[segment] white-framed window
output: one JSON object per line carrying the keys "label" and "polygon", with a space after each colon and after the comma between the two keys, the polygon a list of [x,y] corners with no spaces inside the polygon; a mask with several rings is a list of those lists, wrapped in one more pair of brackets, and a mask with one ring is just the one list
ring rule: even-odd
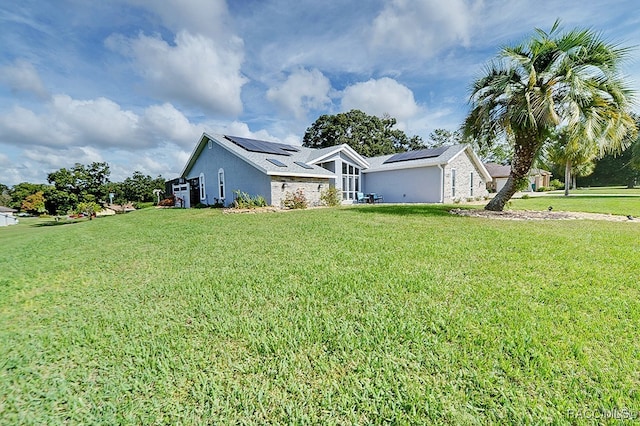
{"label": "white-framed window", "polygon": [[472,171],[470,174],[470,196],[473,196],[474,194],[474,174]]}
{"label": "white-framed window", "polygon": [[451,189],[452,197],[455,197],[456,195],[456,169],[452,169],[451,172]]}
{"label": "white-framed window", "polygon": [[225,182],[224,171],[221,167],[218,171],[218,190],[219,200],[221,200],[225,198]]}
{"label": "white-framed window", "polygon": [[356,166],[343,162],[342,165],[342,182],[343,200],[357,200],[357,194],[360,190],[360,169]]}
{"label": "white-framed window", "polygon": [[205,181],[205,177],[204,173],[200,173],[199,178],[199,184],[200,200],[205,202],[206,198]]}

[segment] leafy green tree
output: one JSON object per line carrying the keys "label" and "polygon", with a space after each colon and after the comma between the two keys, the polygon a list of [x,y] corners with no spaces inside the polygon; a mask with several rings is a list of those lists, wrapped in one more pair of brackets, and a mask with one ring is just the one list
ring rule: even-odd
{"label": "leafy green tree", "polygon": [[155,198],[153,191],[156,189],[164,190],[164,184],[165,180],[160,175],[155,179],[138,171],[134,171],[132,177],[127,177],[122,184],[123,195],[126,200],[131,201],[144,202],[153,201]]}
{"label": "leafy green tree", "polygon": [[39,191],[34,194],[28,195],[22,202],[21,207],[21,211],[25,211],[32,214],[41,214],[46,212],[44,195],[42,191]]}
{"label": "leafy green tree", "polygon": [[352,110],[348,112],[331,115],[322,115],[306,130],[303,140],[303,147],[322,148],[343,144],[347,144],[360,154],[367,157],[389,154],[426,147],[419,136],[408,137],[402,130],[392,128],[396,125],[396,119],[388,116],[380,117],[368,115],[359,110]]}
{"label": "leafy green tree", "polygon": [[514,143],[510,177],[502,190],[486,205],[484,209],[501,211],[520,185],[525,181],[535,158],[552,131],[562,123],[567,129],[570,139],[596,145],[601,152],[621,152],[628,140],[628,135],[636,132],[635,124],[629,112],[632,92],[618,72],[621,63],[630,50],[605,42],[595,31],[575,29],[562,34],[557,20],[549,33],[539,29],[530,39],[519,45],[502,48],[498,59],[487,67],[483,76],[473,83],[470,100],[471,110],[464,123],[465,135],[473,137],[481,145],[487,145],[501,137]]}
{"label": "leafy green tree", "polygon": [[29,196],[40,192],[46,193],[49,186],[42,184],[35,184],[27,182],[23,182],[15,185],[10,189],[9,193],[11,200],[8,206],[16,209],[20,209],[24,200]]}
{"label": "leafy green tree", "polygon": [[0,183],[0,206],[8,206],[11,202],[10,188],[6,185]]}
{"label": "leafy green tree", "polygon": [[47,179],[49,183],[54,185],[55,192],[50,195],[52,207],[55,211],[62,211],[75,210],[79,202],[98,200],[105,200],[108,192],[106,186],[109,181],[110,170],[108,164],[104,162],[94,162],[87,166],[76,163],[72,169],[63,168],[49,174]]}
{"label": "leafy green tree", "polygon": [[577,177],[586,176],[594,172],[595,162],[598,152],[596,145],[572,139],[566,131],[561,130],[552,133],[550,138],[549,145],[545,150],[545,155],[550,163],[556,167],[564,169],[564,178],[565,196],[569,196],[569,191],[571,187],[575,188]]}
{"label": "leafy green tree", "polygon": [[92,220],[93,215],[98,212],[102,210],[100,205],[94,201],[86,201],[78,203],[77,210],[78,213],[82,213],[87,216]]}

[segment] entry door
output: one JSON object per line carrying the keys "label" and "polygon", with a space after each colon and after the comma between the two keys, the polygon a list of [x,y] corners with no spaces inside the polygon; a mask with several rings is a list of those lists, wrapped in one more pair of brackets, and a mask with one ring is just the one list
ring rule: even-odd
{"label": "entry door", "polygon": [[173,194],[176,198],[175,206],[179,207],[190,208],[190,188],[188,183],[183,184],[173,184]]}

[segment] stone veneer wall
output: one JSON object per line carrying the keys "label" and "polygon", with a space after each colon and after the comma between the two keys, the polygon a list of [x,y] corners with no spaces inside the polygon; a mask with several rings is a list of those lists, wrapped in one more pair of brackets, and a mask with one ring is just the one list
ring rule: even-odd
{"label": "stone veneer wall", "polygon": [[[295,193],[298,189],[302,190],[307,200],[308,206],[317,206],[322,204],[320,198],[321,193],[330,187],[329,179],[317,178],[286,177],[280,176],[272,176],[271,181],[271,205],[277,207],[281,207],[281,203],[288,193]],[[283,188],[283,183],[286,186]]]}
{"label": "stone veneer wall", "polygon": [[[486,183],[483,179],[481,174],[473,162],[464,151],[445,167],[444,176],[444,203],[450,203],[456,200],[461,201],[466,201],[470,198],[483,197],[489,195],[486,187]],[[451,170],[456,168],[456,191],[455,196],[452,196],[452,187]],[[473,170],[474,176],[474,185],[473,196],[470,192],[470,174]]]}

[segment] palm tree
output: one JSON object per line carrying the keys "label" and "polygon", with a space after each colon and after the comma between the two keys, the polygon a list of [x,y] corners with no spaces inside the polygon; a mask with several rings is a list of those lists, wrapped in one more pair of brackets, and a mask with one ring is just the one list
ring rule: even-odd
{"label": "palm tree", "polygon": [[595,163],[598,153],[598,146],[591,141],[584,141],[570,138],[570,134],[563,129],[557,132],[553,132],[550,143],[543,151],[548,162],[554,165],[564,167],[565,171],[565,191],[564,195],[568,197],[570,187],[576,188],[576,178],[579,176],[587,176],[593,172],[595,168]]}
{"label": "palm tree", "polygon": [[571,140],[594,143],[600,152],[621,151],[629,142],[629,134],[636,131],[634,122],[628,111],[633,93],[620,75],[619,66],[631,50],[607,43],[595,31],[575,29],[561,34],[560,24],[557,20],[549,33],[539,29],[524,43],[502,49],[498,58],[487,66],[482,76],[473,83],[470,96],[471,110],[464,123],[465,134],[477,139],[480,145],[489,145],[501,137],[513,142],[513,153],[510,176],[502,190],[486,205],[484,209],[501,211],[516,191],[526,184],[527,176],[535,158],[552,131],[560,125],[565,128]]}

